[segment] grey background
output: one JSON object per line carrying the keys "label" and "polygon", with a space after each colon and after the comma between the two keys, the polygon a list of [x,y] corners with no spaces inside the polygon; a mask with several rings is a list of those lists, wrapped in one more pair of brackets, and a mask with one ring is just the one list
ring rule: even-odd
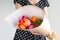
{"label": "grey background", "polygon": [[[14,34],[16,30],[15,28],[8,24],[7,23],[5,20],[5,17],[11,13],[15,10],[15,6],[14,8],[15,5],[13,4],[13,0],[0,0],[0,40],[13,40]],[[60,4],[59,6],[60,0],[49,0],[50,6],[48,10],[49,20],[51,25],[51,29],[52,28],[55,33],[56,31],[56,34],[60,36]]]}

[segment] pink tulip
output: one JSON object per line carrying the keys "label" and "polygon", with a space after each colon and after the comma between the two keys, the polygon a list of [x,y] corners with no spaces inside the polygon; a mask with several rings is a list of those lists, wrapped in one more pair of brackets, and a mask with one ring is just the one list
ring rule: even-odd
{"label": "pink tulip", "polygon": [[30,29],[36,28],[35,27],[34,25],[30,25],[29,28]]}

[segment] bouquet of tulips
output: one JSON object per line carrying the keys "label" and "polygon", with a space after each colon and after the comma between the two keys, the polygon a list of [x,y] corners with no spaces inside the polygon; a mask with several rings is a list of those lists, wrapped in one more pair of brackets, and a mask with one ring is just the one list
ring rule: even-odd
{"label": "bouquet of tulips", "polygon": [[22,17],[18,22],[18,28],[23,29],[21,30],[26,29],[32,29],[37,27],[41,24],[43,20],[39,18],[35,17],[37,16],[32,16],[30,19],[28,16],[23,15]]}

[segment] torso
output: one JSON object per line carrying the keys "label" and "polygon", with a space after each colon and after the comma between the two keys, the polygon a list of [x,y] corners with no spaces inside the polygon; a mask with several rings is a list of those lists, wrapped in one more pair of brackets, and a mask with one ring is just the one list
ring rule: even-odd
{"label": "torso", "polygon": [[[23,39],[24,38],[32,40],[31,39],[35,40],[34,39],[40,40],[42,37],[42,40],[46,40],[45,37],[43,37],[39,35],[40,36],[36,35],[38,36],[31,34],[31,32],[26,31],[22,31],[19,29],[17,29],[16,32],[14,39],[15,40],[17,40],[18,38],[18,40],[22,38]],[[46,6],[49,6],[48,2],[45,0],[38,0],[36,3],[36,0],[33,4],[35,5],[42,9]],[[14,0],[15,2],[13,3],[17,2],[19,4],[17,6],[21,5],[22,6],[28,5],[32,5],[32,3],[27,0]],[[27,36],[24,36],[25,35]],[[29,35],[30,35],[30,36],[29,37]],[[32,35],[34,36],[31,36]],[[23,36],[24,37],[22,37],[22,36]],[[27,38],[27,37],[28,37],[29,38]]]}

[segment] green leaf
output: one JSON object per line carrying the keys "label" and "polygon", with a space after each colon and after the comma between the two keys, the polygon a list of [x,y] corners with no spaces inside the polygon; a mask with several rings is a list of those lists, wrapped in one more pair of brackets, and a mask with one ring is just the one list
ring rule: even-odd
{"label": "green leaf", "polygon": [[41,24],[43,20],[39,19],[37,20],[39,21],[34,22],[33,25],[36,26],[40,25]]}

